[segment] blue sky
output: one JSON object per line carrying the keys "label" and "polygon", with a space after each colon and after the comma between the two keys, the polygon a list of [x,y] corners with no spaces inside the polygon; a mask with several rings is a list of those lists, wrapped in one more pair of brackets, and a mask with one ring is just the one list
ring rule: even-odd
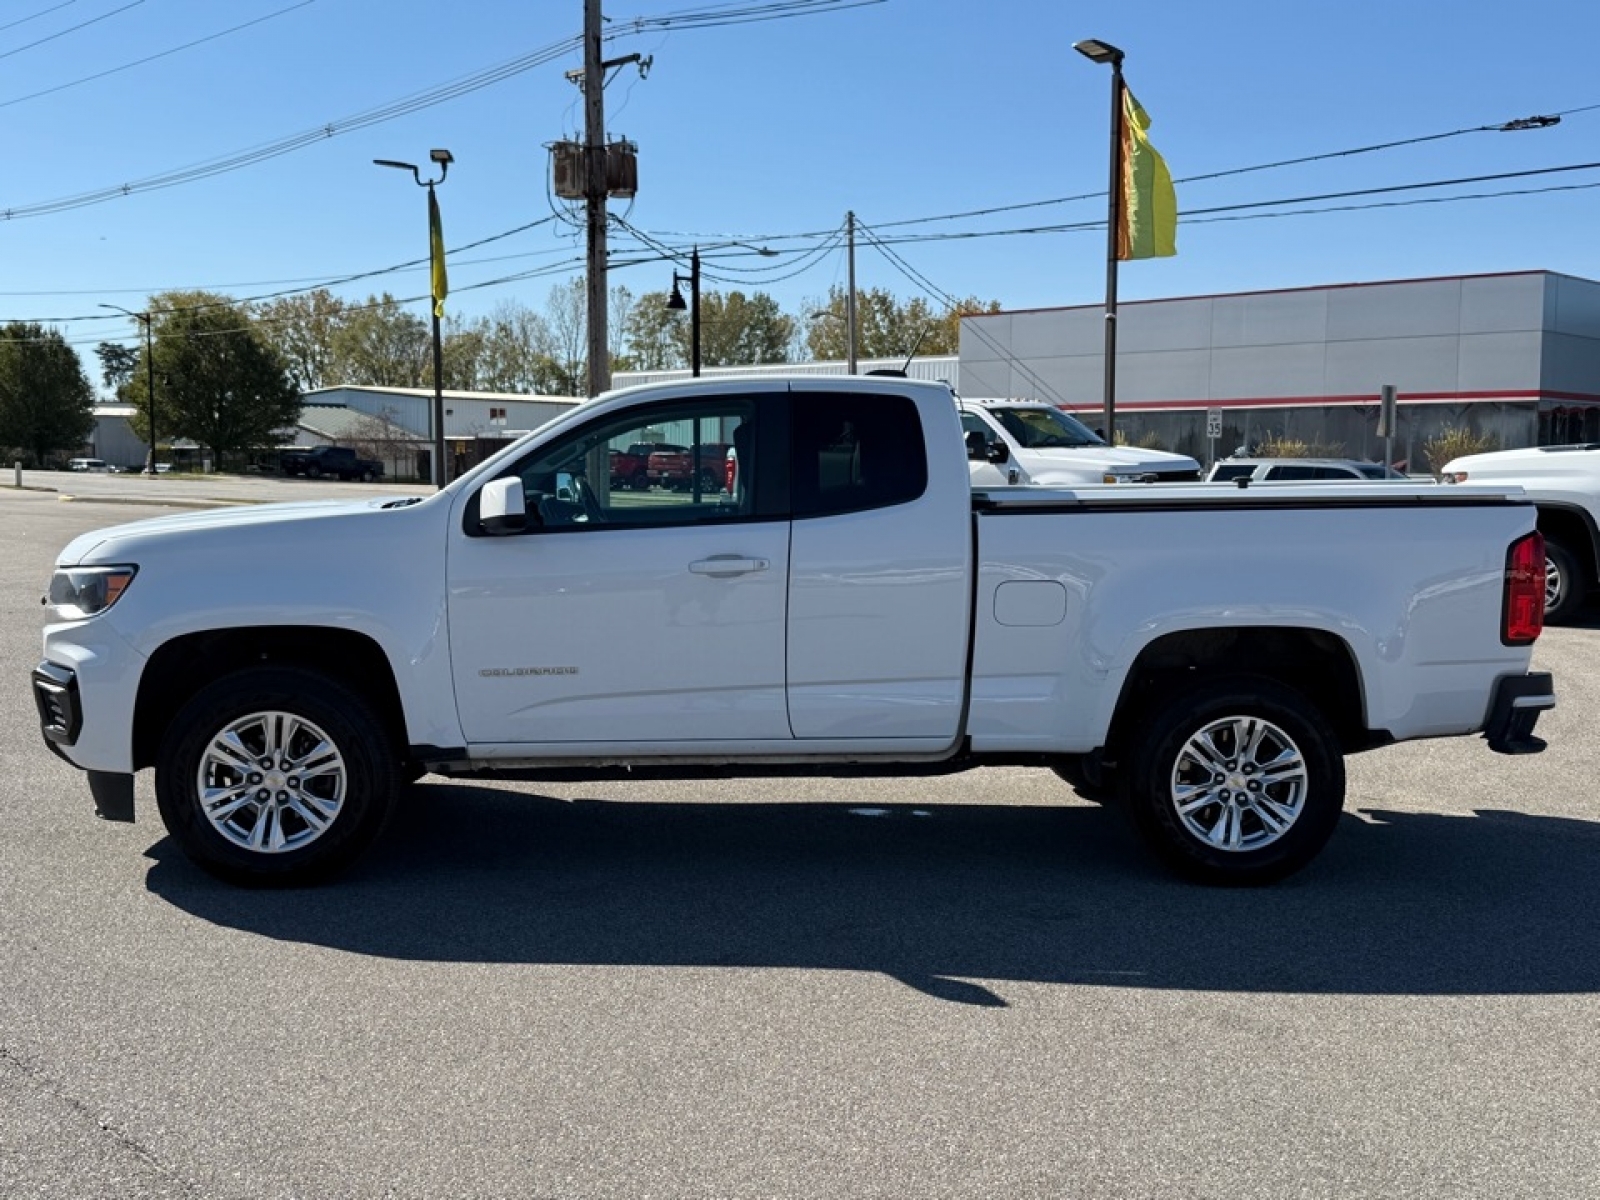
{"label": "blue sky", "polygon": [[[1073,52],[1073,42],[1095,36],[1124,49],[1128,82],[1154,121],[1150,135],[1178,182],[1178,256],[1122,264],[1123,300],[1537,268],[1600,279],[1600,165],[1600,145],[1600,2],[1551,0],[1531,10],[1477,0],[1295,4],[1250,0],[1061,3],[1057,0],[890,0],[783,20],[630,32],[629,20],[758,7],[765,1],[607,0],[608,56],[649,55],[649,74],[621,67],[606,88],[607,130],[639,144],[639,195],[611,206],[651,246],[677,250],[742,241],[779,250],[779,258],[707,253],[704,287],[768,292],[795,314],[846,281],[843,217],[852,209],[865,227],[856,249],[857,284],[911,298],[981,297],[1011,310],[1102,302],[1110,72]],[[550,195],[547,142],[582,136],[582,96],[564,73],[581,65],[582,0],[447,4],[434,0],[13,0],[0,6],[0,215],[0,320],[44,320],[82,348],[131,334],[130,322],[97,306],[140,308],[155,291],[200,286],[244,299],[378,271],[427,255],[425,194],[404,175],[372,166],[376,157],[426,162],[430,147],[449,147],[457,160],[439,193],[450,256],[451,314],[476,317],[511,299],[542,312],[552,284],[582,273],[581,210]],[[320,128],[304,147],[208,177],[74,207],[76,198],[266,149]],[[613,281],[637,293],[668,288],[673,267],[630,235],[613,234]],[[346,131],[348,119],[502,68],[543,59],[495,83]],[[353,301],[380,290],[416,297],[428,288],[421,268],[333,286]],[[1544,174],[1330,201],[1300,198],[1518,172]],[[1561,124],[1533,131],[1452,133],[1559,113]],[[1359,156],[1340,153],[1394,141],[1413,143]],[[1317,162],[1240,172],[1323,154]]]}

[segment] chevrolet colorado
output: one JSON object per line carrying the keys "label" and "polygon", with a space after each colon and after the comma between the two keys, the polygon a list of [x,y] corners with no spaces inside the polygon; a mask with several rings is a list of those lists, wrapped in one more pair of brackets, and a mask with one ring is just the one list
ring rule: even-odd
{"label": "chevrolet colorado", "polygon": [[[1538,751],[1534,722],[1555,701],[1550,675],[1528,670],[1542,622],[1544,558],[1533,509],[1514,488],[1344,483],[1240,490],[1201,484],[972,489],[958,404],[947,386],[888,377],[711,379],[627,389],[589,400],[426,497],[307,502],[160,517],[78,536],[59,554],[33,688],[47,745],[83,771],[102,817],[133,819],[134,772],[154,767],[157,808],[176,843],[207,871],[243,883],[299,882],[335,873],[371,842],[412,778],[556,769],[927,774],[990,764],[1033,764],[1114,794],[1155,851],[1185,875],[1219,883],[1265,883],[1305,865],[1334,831],[1344,800],[1344,756],[1406,739],[1483,734],[1494,752]],[[654,439],[739,448],[736,487],[680,492],[612,490],[608,451]]]}

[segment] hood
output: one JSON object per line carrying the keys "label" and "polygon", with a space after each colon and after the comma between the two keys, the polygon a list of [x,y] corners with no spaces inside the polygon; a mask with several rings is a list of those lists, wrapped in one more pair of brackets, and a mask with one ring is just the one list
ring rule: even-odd
{"label": "hood", "polygon": [[1190,456],[1137,447],[1099,445],[1084,447],[1044,447],[1023,449],[1017,453],[1017,461],[1026,466],[1036,483],[1049,483],[1057,476],[1064,480],[1099,482],[1101,475],[1110,470],[1120,473],[1139,472],[1157,473],[1194,472],[1197,478],[1201,465]]}
{"label": "hood", "polygon": [[1461,456],[1445,464],[1441,471],[1448,473],[1466,471],[1470,480],[1474,473],[1494,477],[1528,474],[1552,475],[1571,473],[1589,475],[1600,473],[1600,450],[1576,446],[1546,448],[1530,447]]}
{"label": "hood", "polygon": [[196,546],[218,538],[281,544],[306,534],[306,522],[357,522],[383,519],[425,502],[423,498],[388,496],[374,499],[306,501],[200,510],[137,521],[88,532],[72,540],[57,557],[59,567],[140,560],[144,555],[168,545],[184,543]]}
{"label": "hood", "polygon": [[1052,461],[1059,459],[1122,467],[1148,467],[1154,470],[1200,469],[1198,462],[1189,456],[1148,448],[1124,446],[1100,446],[1077,448],[1044,448],[1029,450],[1029,454],[1037,454]]}

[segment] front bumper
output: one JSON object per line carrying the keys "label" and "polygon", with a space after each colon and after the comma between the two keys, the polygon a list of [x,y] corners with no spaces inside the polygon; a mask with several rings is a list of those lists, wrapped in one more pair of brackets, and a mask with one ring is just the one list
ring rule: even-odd
{"label": "front bumper", "polygon": [[1484,734],[1491,749],[1498,753],[1513,754],[1537,753],[1546,748],[1546,742],[1532,733],[1540,712],[1556,706],[1552,676],[1546,672],[1531,672],[1523,675],[1501,677],[1496,683],[1484,728]]}
{"label": "front bumper", "polygon": [[39,664],[32,673],[32,687],[44,739],[51,749],[59,753],[61,747],[74,745],[82,729],[82,709],[76,671],[48,661]]}

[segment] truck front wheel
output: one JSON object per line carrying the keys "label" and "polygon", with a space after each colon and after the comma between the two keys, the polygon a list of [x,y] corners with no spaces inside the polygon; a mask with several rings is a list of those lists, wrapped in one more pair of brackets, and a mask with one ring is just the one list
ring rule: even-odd
{"label": "truck front wheel", "polygon": [[262,667],[227,676],[203,688],[179,712],[167,730],[157,756],[155,793],[166,829],[192,861],[217,877],[246,885],[299,884],[323,879],[351,862],[382,831],[402,784],[387,732],[363,698],[330,679],[307,670]]}
{"label": "truck front wheel", "polygon": [[1199,685],[1171,696],[1146,724],[1132,757],[1127,806],[1138,830],[1168,864],[1194,880],[1220,884],[1260,884],[1283,878],[1307,864],[1330,838],[1342,811],[1345,787],[1343,759],[1336,736],[1322,713],[1297,693],[1270,679],[1241,676]]}

